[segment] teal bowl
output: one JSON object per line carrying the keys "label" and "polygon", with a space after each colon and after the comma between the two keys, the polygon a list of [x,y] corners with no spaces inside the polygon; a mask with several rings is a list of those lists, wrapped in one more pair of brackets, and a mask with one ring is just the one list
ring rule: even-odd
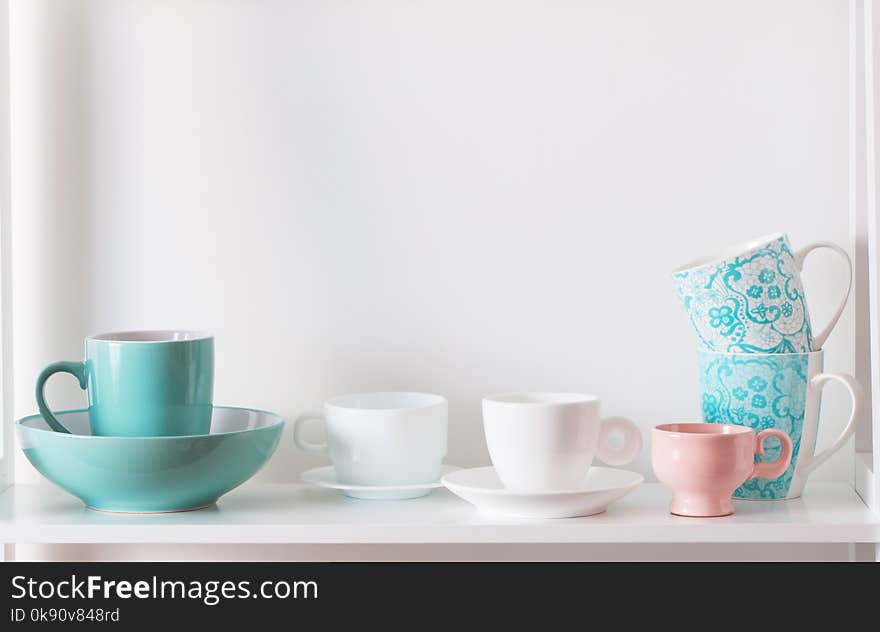
{"label": "teal bowl", "polygon": [[210,433],[203,435],[146,437],[91,436],[88,410],[55,413],[72,434],[53,432],[40,414],[22,418],[16,425],[21,446],[28,460],[50,481],[82,500],[88,508],[110,512],[143,513],[187,511],[212,506],[219,497],[250,479],[269,459],[277,447],[285,421],[275,414],[251,409],[214,406]]}

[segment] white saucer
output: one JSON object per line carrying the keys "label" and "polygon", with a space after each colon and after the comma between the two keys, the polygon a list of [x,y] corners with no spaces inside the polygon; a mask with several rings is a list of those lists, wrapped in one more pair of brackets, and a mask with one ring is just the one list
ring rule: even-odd
{"label": "white saucer", "polygon": [[582,485],[578,489],[531,492],[508,490],[501,483],[492,466],[468,469],[462,469],[444,476],[441,482],[452,492],[485,512],[531,518],[562,518],[593,515],[604,512],[611,503],[632,491],[644,481],[644,477],[637,473],[619,469],[592,466]]}
{"label": "white saucer", "polygon": [[[337,479],[334,466],[324,466],[307,470],[301,474],[301,480],[319,487],[341,490],[345,495],[353,498],[373,500],[398,500],[418,498],[429,494],[432,490],[444,486],[440,480],[426,483],[408,485],[388,486],[365,486],[340,483]],[[461,468],[449,465],[441,465],[441,477]]]}

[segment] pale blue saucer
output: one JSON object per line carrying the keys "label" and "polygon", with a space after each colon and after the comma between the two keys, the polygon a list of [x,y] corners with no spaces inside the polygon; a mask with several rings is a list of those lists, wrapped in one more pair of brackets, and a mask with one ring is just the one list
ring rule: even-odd
{"label": "pale blue saucer", "polygon": [[274,414],[252,409],[214,406],[210,434],[186,436],[137,437],[91,436],[88,410],[64,411],[55,414],[71,434],[54,432],[40,415],[26,416],[16,424],[21,447],[33,466],[49,480],[80,499],[91,509],[114,512],[145,513],[186,511],[211,506],[224,494],[248,480],[265,464],[274,452],[281,436],[285,420]]}

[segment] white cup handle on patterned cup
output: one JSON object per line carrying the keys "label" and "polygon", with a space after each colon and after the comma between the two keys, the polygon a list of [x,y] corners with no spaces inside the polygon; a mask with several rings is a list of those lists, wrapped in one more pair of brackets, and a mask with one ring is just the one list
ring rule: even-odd
{"label": "white cup handle on patterned cup", "polygon": [[305,440],[302,435],[306,422],[313,420],[326,422],[323,413],[319,412],[308,412],[301,415],[294,421],[293,428],[293,440],[296,446],[305,452],[323,455],[328,455],[328,445],[325,443],[316,443]]}
{"label": "white cup handle on patterned cup", "polygon": [[[609,466],[619,466],[627,464],[634,460],[641,452],[643,444],[642,434],[636,425],[628,419],[621,417],[602,418],[597,457]],[[620,447],[613,447],[609,440],[611,435],[616,432],[622,433],[623,440]]]}
{"label": "white cup handle on patterned cup", "polygon": [[850,416],[844,429],[839,437],[830,446],[820,453],[812,455],[802,454],[799,459],[798,474],[804,477],[829,459],[836,451],[840,449],[854,432],[860,418],[864,400],[864,395],[862,387],[853,377],[843,374],[822,373],[815,375],[810,381],[808,389],[822,389],[827,382],[836,381],[845,386],[851,398],[852,404]]}
{"label": "white cup handle on patterned cup", "polygon": [[841,256],[847,262],[848,276],[848,280],[846,286],[846,290],[836,310],[827,326],[820,332],[812,337],[812,351],[821,350],[827,338],[837,323],[846,305],[851,290],[852,280],[852,263],[850,257],[844,249],[837,245],[831,242],[817,242],[808,245],[797,251],[794,256],[796,267],[799,273],[802,271],[804,261],[808,254],[818,249],[825,248],[832,250]]}

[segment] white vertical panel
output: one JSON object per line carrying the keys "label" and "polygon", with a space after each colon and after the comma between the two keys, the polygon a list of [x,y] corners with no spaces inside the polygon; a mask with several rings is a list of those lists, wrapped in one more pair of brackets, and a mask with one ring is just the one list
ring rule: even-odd
{"label": "white vertical panel", "polygon": [[876,508],[880,505],[880,464],[878,460],[880,453],[880,382],[876,378],[880,373],[880,216],[880,201],[877,196],[880,179],[880,113],[880,38],[880,12],[874,0],[864,0],[864,51],[865,115],[866,223],[869,279],[868,284],[870,323],[870,337],[866,340],[862,339],[862,354],[866,348],[870,348],[871,368],[870,375],[876,377],[869,382],[872,402],[870,426],[863,429],[859,438],[859,448],[863,455],[857,461],[857,467],[863,464],[867,467],[870,480],[860,483],[866,489],[867,501]]}
{"label": "white vertical panel", "polygon": [[[38,370],[55,359],[82,359],[82,337],[88,333],[89,289],[88,265],[90,246],[85,236],[90,214],[89,193],[91,182],[112,182],[112,178],[90,172],[92,126],[89,9],[97,10],[99,5],[88,0],[53,1],[13,1],[10,6],[10,36],[12,53],[10,63],[13,133],[11,141],[12,219],[15,234],[12,261],[15,276],[13,286],[13,319],[18,324],[14,341],[15,371],[15,416],[35,412],[34,385]],[[51,380],[47,389],[50,403],[57,408],[80,407],[85,399],[74,380],[62,375]],[[41,479],[18,449],[16,453],[17,481],[32,482]]]}
{"label": "white vertical panel", "polygon": [[[851,246],[854,268],[852,300],[854,305],[854,376],[866,387],[871,383],[869,268],[868,255],[868,232],[866,152],[867,140],[866,119],[865,10],[866,0],[850,0],[850,155],[849,159],[850,195],[850,220]],[[856,450],[862,452],[871,452],[870,400],[872,391],[866,388],[868,402],[856,434]]]}
{"label": "white vertical panel", "polygon": [[9,9],[7,0],[0,0],[0,490],[11,484],[13,479],[13,452],[12,429],[14,409],[13,402],[11,286],[12,281],[11,260],[10,189],[10,120],[9,77]]}
{"label": "white vertical panel", "polygon": [[874,47],[873,0],[850,0],[850,150],[849,165],[850,187],[850,227],[854,269],[853,296],[855,318],[854,325],[854,366],[856,379],[865,387],[866,405],[855,436],[856,457],[854,462],[856,490],[871,507],[877,505],[873,452],[874,440],[873,421],[878,415],[874,411],[875,399],[872,363],[876,361],[872,348],[872,310],[876,292],[872,291],[877,278],[872,266],[877,264],[876,252],[870,252],[877,242],[870,232],[876,229],[875,127],[874,108]]}

